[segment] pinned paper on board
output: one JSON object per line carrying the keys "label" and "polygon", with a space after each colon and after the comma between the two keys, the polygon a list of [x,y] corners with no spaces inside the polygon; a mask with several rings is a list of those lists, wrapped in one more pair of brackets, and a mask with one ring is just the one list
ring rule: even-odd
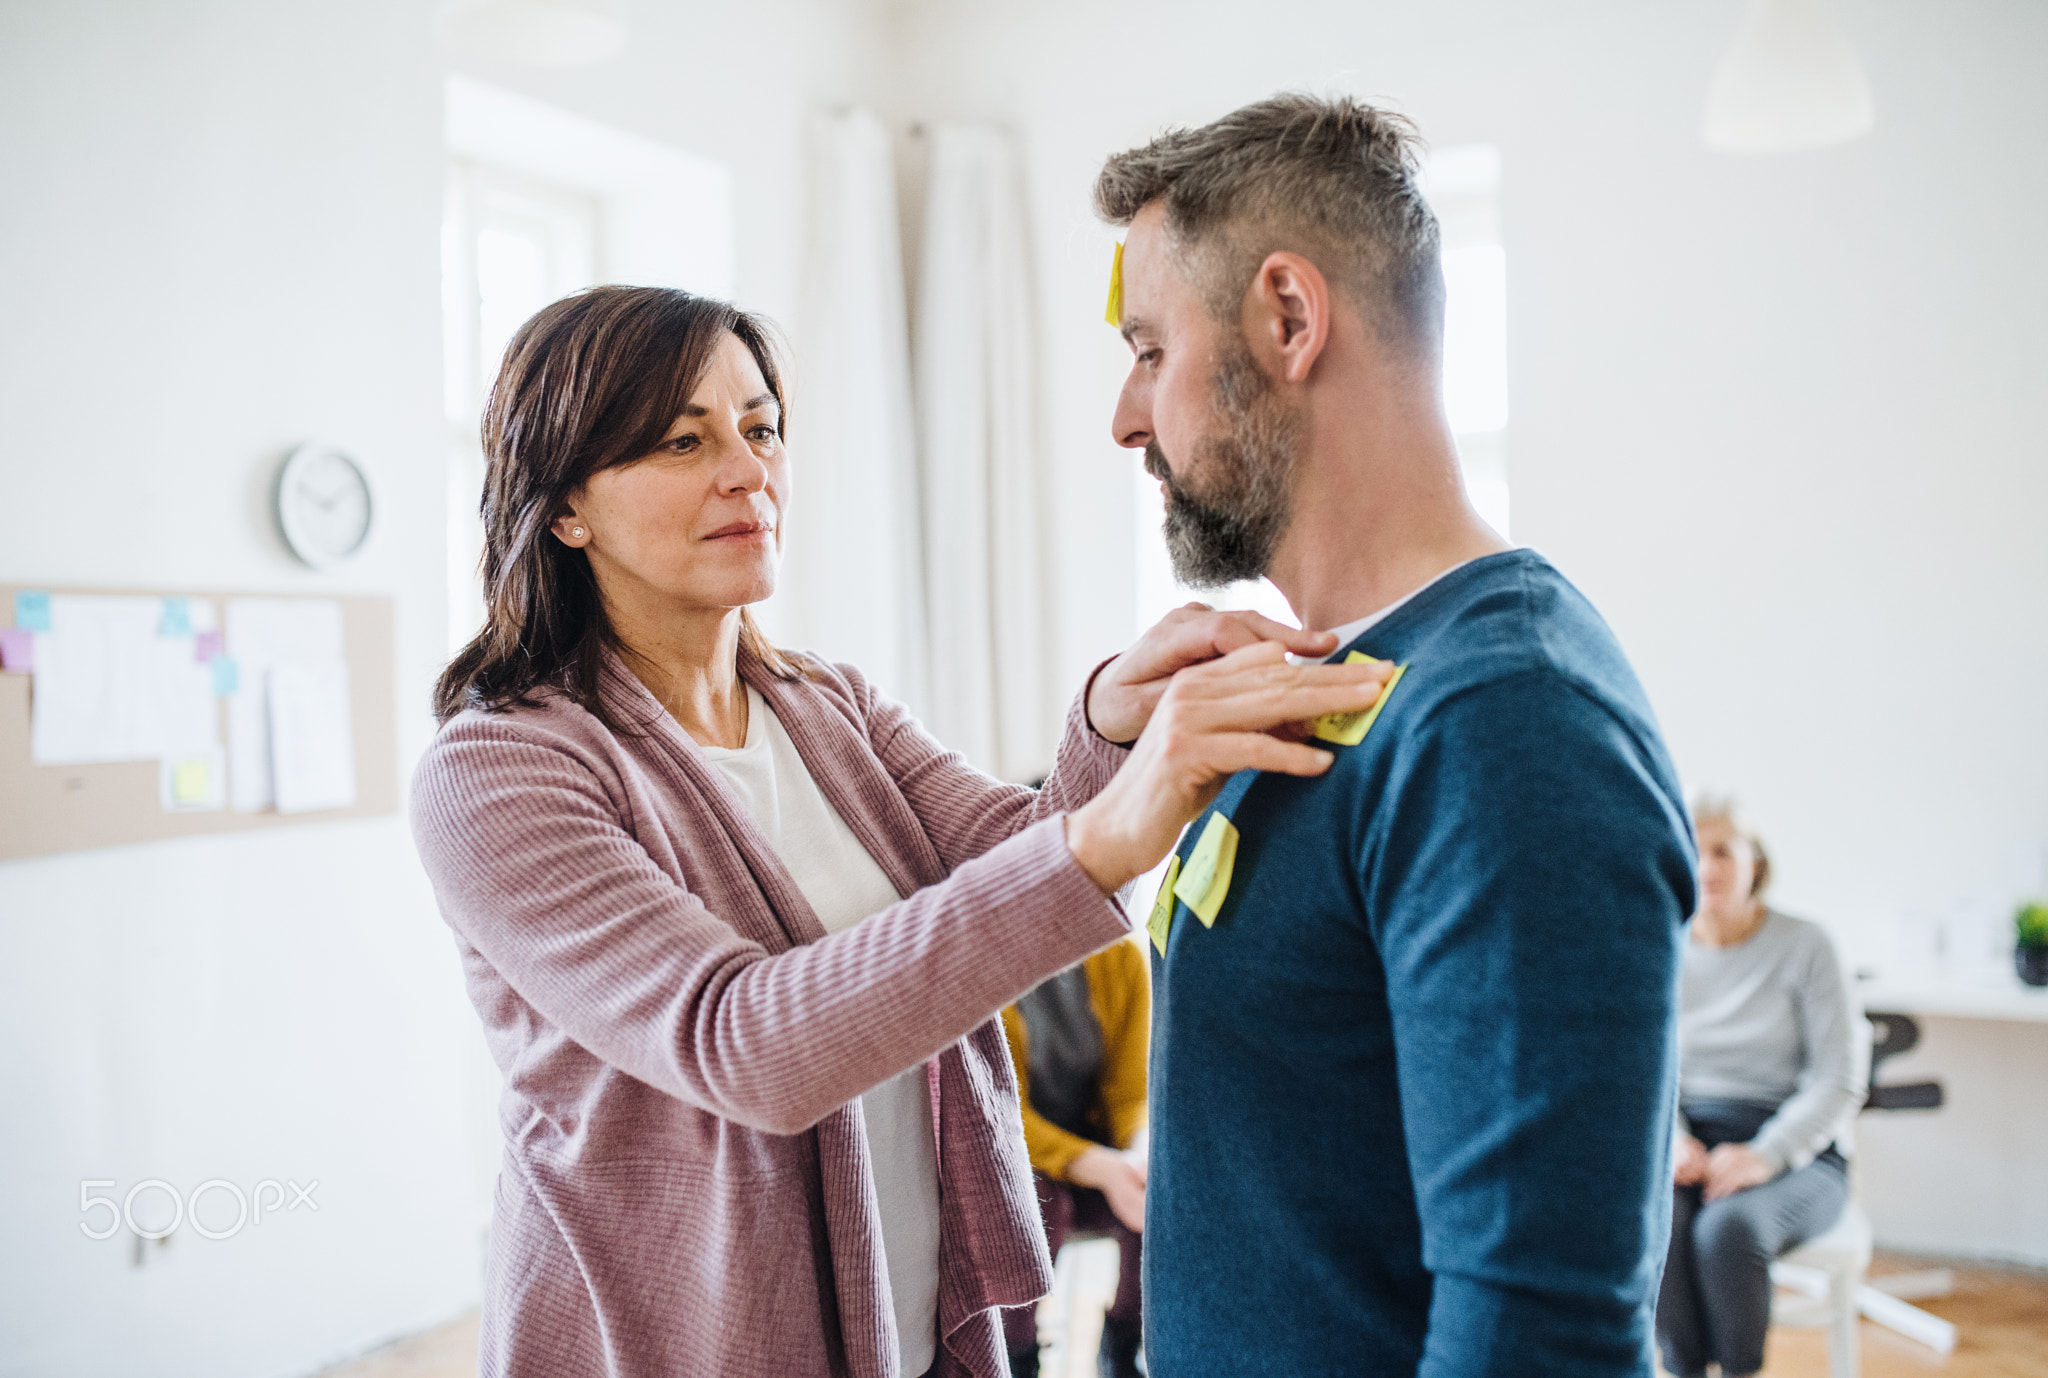
{"label": "pinned paper on board", "polygon": [[1115,246],[1113,257],[1105,316],[1107,323],[1114,327],[1121,327],[1123,308],[1123,285],[1122,264],[1124,245],[1119,241]]}
{"label": "pinned paper on board", "polygon": [[347,664],[337,658],[326,661],[304,661],[274,666],[266,674],[270,759],[275,807],[282,814],[348,808],[356,802],[356,787]]}
{"label": "pinned paper on board", "polygon": [[[195,661],[192,636],[163,634],[163,599],[57,594],[39,608],[45,627],[32,633],[33,708],[30,734],[31,760],[38,765],[147,760],[205,753],[219,746],[218,712],[207,667]],[[17,617],[21,616],[23,595],[17,595]]]}
{"label": "pinned paper on board", "polygon": [[1239,834],[1231,820],[1219,813],[1211,813],[1200,837],[1171,891],[1207,928],[1213,926],[1230,886]]}
{"label": "pinned paper on board", "polygon": [[[279,804],[274,776],[271,672],[278,667],[340,665],[344,656],[341,604],[325,599],[235,598],[227,601],[225,621],[225,654],[210,663],[218,692],[228,698],[229,799],[232,809],[245,812],[261,811]],[[288,676],[286,693],[293,692]]]}
{"label": "pinned paper on board", "polygon": [[1165,956],[1175,904],[1174,889],[1180,870],[1180,857],[1175,853],[1169,859],[1168,868],[1157,893],[1146,926],[1153,945],[1161,956]]}
{"label": "pinned paper on board", "polygon": [[[1345,746],[1357,746],[1368,733],[1408,667],[1404,664],[1397,666],[1382,688],[1377,698],[1369,708],[1357,712],[1330,714],[1313,720],[1310,725],[1311,734],[1318,739]],[[1345,664],[1370,663],[1374,658],[1354,650],[1345,659]]]}
{"label": "pinned paper on board", "polygon": [[30,673],[33,669],[34,632],[19,628],[0,629],[0,671],[11,673]]}

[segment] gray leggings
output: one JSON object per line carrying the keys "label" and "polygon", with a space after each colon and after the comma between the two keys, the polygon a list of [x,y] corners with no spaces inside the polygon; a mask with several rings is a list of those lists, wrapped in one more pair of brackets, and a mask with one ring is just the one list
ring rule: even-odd
{"label": "gray leggings", "polygon": [[[1703,1203],[1700,1187],[1675,1187],[1672,1235],[1658,1303],[1656,1327],[1666,1369],[1677,1378],[1698,1378],[1714,1360],[1726,1375],[1751,1375],[1761,1370],[1771,1302],[1770,1263],[1783,1253],[1834,1226],[1847,1200],[1846,1163],[1832,1146],[1807,1165],[1715,1203]],[[1770,1116],[1771,1109],[1732,1102],[1709,1102],[1685,1107],[1695,1135],[1710,1148],[1724,1142],[1747,1142]]]}

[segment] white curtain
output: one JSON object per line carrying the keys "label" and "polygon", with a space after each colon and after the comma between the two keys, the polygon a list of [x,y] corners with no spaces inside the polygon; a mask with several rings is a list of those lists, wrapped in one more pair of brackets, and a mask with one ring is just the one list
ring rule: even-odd
{"label": "white curtain", "polygon": [[820,115],[812,123],[810,203],[790,391],[794,499],[787,529],[782,592],[768,611],[770,631],[780,641],[855,663],[879,687],[921,715],[929,711],[926,649],[924,555],[897,192],[888,131],[874,114],[853,110]]}
{"label": "white curtain", "polygon": [[1009,779],[1028,780],[1048,770],[1058,731],[1058,707],[1048,685],[1035,375],[1027,249],[1018,165],[1008,136],[988,129],[939,126],[931,130],[915,329],[915,372],[926,557],[930,684],[926,721],[939,738],[990,772]]}

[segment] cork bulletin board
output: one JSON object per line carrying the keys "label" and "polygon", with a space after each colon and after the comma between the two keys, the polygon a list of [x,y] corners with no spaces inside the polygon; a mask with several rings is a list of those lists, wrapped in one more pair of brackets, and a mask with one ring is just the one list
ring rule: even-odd
{"label": "cork bulletin board", "polygon": [[[0,673],[0,860],[218,833],[252,831],[304,822],[391,814],[400,806],[393,600],[380,596],[337,596],[302,601],[340,606],[340,650],[346,666],[346,701],[353,755],[353,801],[343,806],[281,813],[274,805],[251,810],[225,801],[218,807],[171,808],[163,800],[162,767],[157,759],[101,760],[67,764],[36,764],[32,748],[34,673]],[[165,604],[228,606],[232,600],[260,597],[243,593],[146,591],[0,585],[0,624],[17,656],[29,645],[29,630],[15,626],[22,606],[16,594],[162,600]],[[259,692],[261,686],[250,682],[221,695],[212,706],[222,741],[230,740],[230,694]],[[274,608],[296,602],[289,595],[266,601]],[[236,649],[229,631],[223,653],[231,658]]]}

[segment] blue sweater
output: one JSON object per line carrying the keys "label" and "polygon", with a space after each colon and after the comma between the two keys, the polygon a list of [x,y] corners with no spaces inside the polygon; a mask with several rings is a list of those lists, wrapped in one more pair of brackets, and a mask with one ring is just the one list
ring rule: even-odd
{"label": "blue sweater", "polygon": [[[1143,1277],[1147,1359],[1158,1378],[1238,1375],[1456,1378],[1649,1375],[1652,1307],[1668,1230],[1676,978],[1681,924],[1694,907],[1693,845],[1677,782],[1646,699],[1611,633],[1589,603],[1544,558],[1524,549],[1483,558],[1450,573],[1346,647],[1409,665],[1368,734],[1318,780],[1241,772],[1213,804],[1241,834],[1228,895],[1210,928],[1180,903],[1155,974],[1151,1157]],[[1186,831],[1182,862],[1206,827],[1206,815]]]}

